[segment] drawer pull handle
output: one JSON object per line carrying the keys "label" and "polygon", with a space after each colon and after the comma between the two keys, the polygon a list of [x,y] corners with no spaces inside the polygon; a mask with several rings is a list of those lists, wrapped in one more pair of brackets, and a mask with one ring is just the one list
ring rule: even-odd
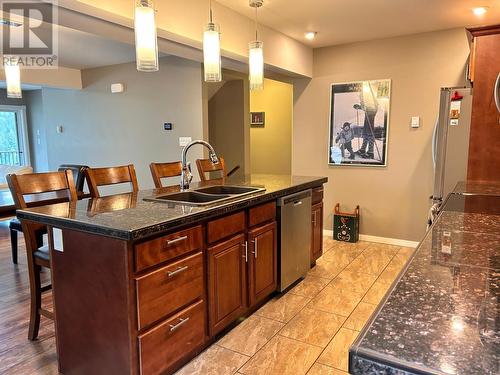
{"label": "drawer pull handle", "polygon": [[248,263],[248,241],[245,241],[244,245],[243,243],[243,246],[245,250],[243,257],[244,259],[245,257],[245,262]]}
{"label": "drawer pull handle", "polygon": [[176,330],[189,321],[190,318],[188,317],[186,318],[179,318],[179,322],[176,324],[170,324],[170,332],[172,332]]}
{"label": "drawer pull handle", "polygon": [[183,266],[185,267],[180,267],[174,271],[167,271],[167,275],[169,278],[174,276],[187,270],[188,268],[188,266]]}
{"label": "drawer pull handle", "polygon": [[188,239],[188,238],[187,234],[186,236],[181,236],[183,237],[176,238],[172,240],[168,240],[166,244],[167,247],[178,243],[182,241],[184,241]]}

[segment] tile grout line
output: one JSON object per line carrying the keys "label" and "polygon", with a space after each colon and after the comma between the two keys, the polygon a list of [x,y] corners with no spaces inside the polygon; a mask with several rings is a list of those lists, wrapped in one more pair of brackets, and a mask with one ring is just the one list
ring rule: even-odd
{"label": "tile grout line", "polygon": [[[364,294],[360,300],[343,323],[341,327],[334,336],[333,336],[325,347],[317,358],[318,359],[319,359],[326,349],[338,334],[339,333],[341,328],[347,329],[358,333],[358,336],[361,331],[358,331],[354,330],[344,327],[345,322],[347,321],[354,311],[362,301],[365,296],[378,279],[380,275],[387,267],[390,263],[394,257],[399,251],[401,248],[400,246],[398,250],[393,256],[392,255],[388,263],[382,270],[375,280]],[[354,259],[348,265],[348,266],[356,259],[360,256],[367,250],[368,250],[369,246],[368,246]],[[327,367],[329,367],[344,371],[343,369],[339,369],[335,367],[329,366]],[[314,362],[308,370],[309,371],[312,367],[314,364]],[[317,362],[321,364],[323,363]],[[315,362],[316,363],[317,359]]]}

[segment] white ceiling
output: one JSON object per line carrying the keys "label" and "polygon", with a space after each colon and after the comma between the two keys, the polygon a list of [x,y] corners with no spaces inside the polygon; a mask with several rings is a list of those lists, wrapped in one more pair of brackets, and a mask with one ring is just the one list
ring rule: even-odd
{"label": "white ceiling", "polygon": [[[258,10],[258,18],[260,22],[293,38],[314,47],[318,47],[418,33],[466,26],[481,25],[500,23],[500,0],[264,0],[264,6]],[[254,11],[249,6],[249,0],[218,0],[216,1],[248,17],[253,17]],[[480,6],[489,6],[489,10],[484,17],[479,18],[472,13],[472,8]],[[317,36],[313,42],[307,41],[304,36],[305,31],[318,31]]]}

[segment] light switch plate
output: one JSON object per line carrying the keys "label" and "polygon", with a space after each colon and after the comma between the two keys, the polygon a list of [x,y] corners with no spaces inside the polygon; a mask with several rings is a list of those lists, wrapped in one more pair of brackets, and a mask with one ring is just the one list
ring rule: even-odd
{"label": "light switch plate", "polygon": [[420,117],[418,116],[413,116],[411,119],[411,127],[414,128],[418,128],[420,125]]}
{"label": "light switch plate", "polygon": [[179,137],[179,146],[183,147],[190,143],[192,140],[192,138],[190,137]]}

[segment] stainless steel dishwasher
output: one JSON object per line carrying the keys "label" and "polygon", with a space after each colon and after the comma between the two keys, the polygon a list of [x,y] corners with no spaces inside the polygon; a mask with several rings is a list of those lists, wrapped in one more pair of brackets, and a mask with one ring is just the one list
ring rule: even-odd
{"label": "stainless steel dishwasher", "polygon": [[279,291],[283,291],[306,274],[309,269],[310,265],[311,227],[311,204],[312,190],[308,190],[286,196],[278,200],[279,244],[279,272],[280,278]]}

